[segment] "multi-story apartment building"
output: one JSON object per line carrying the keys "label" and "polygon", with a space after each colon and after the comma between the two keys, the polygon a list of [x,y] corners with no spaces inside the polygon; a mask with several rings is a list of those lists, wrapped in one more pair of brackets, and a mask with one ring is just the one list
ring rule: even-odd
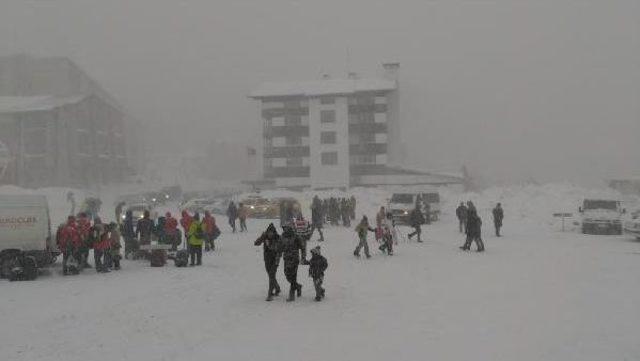
{"label": "multi-story apartment building", "polygon": [[[427,174],[401,170],[392,166],[399,163],[400,152],[399,127],[399,89],[397,75],[399,63],[385,63],[384,76],[379,78],[361,78],[351,73],[347,79],[332,79],[327,77],[315,81],[280,83],[266,83],[251,93],[250,97],[260,101],[260,116],[263,126],[263,143],[258,158],[262,159],[264,180],[275,182],[275,187],[303,188],[308,187],[316,189],[364,185],[420,183],[420,180],[408,181],[406,176],[426,176]],[[433,183],[423,178],[422,183]]]}

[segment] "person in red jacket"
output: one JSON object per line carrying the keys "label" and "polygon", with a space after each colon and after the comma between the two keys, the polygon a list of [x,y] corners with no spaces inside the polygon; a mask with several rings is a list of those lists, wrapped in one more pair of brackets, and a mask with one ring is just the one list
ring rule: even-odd
{"label": "person in red jacket", "polygon": [[183,229],[183,233],[186,239],[187,237],[188,231],[190,226],[193,221],[193,217],[185,210],[183,210],[181,214],[182,214],[182,216],[180,220],[180,225],[181,225]]}
{"label": "person in red jacket", "polygon": [[177,230],[178,221],[174,218],[170,212],[166,212],[165,216],[164,231],[165,234],[172,246],[173,251],[177,250],[177,248],[181,241],[178,228]]}
{"label": "person in red jacket", "polygon": [[210,250],[213,251],[215,250],[215,244],[214,242],[220,234],[220,232],[216,224],[216,221],[209,211],[205,211],[203,221],[204,228],[205,234],[205,250],[208,251]]}
{"label": "person in red jacket", "polygon": [[66,224],[62,227],[58,233],[57,243],[59,248],[63,255],[63,274],[67,275],[69,272],[67,265],[70,257],[77,260],[78,252],[82,242],[76,224],[76,220],[74,216],[69,216]]}
{"label": "person in red jacket", "polygon": [[89,242],[89,238],[91,226],[91,221],[85,213],[79,213],[77,220],[77,229],[82,243],[79,250],[79,257],[78,261],[82,268],[91,268],[91,266],[88,262],[89,252],[90,247]]}

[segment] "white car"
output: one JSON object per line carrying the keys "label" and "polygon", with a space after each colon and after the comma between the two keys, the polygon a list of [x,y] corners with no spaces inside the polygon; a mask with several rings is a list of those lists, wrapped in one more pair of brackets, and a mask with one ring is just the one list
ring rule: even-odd
{"label": "white car", "polygon": [[631,213],[631,215],[630,219],[625,222],[624,225],[624,230],[625,234],[626,234],[636,237],[636,239],[640,240],[640,210]]}

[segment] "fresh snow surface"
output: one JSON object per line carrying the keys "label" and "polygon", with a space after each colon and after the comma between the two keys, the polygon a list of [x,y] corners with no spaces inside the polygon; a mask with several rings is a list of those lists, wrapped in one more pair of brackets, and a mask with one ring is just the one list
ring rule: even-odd
{"label": "fresh snow surface", "polygon": [[[264,301],[268,285],[260,248],[252,243],[269,221],[250,220],[248,234],[230,234],[225,219],[217,218],[224,231],[215,253],[205,254],[202,268],[152,268],[144,261],[123,261],[123,270],[100,275],[89,269],[77,276],[62,277],[60,263],[33,282],[0,282],[0,354],[2,360],[262,360],[563,360],[640,360],[640,244],[626,237],[585,236],[574,232],[559,232],[551,213],[574,212],[583,196],[613,196],[606,190],[587,190],[568,185],[502,187],[475,194],[443,193],[443,220],[427,227],[423,245],[401,239],[392,257],[379,254],[370,235],[373,256],[370,260],[353,258],[356,237],[352,229],[327,227],[322,250],[330,263],[325,280],[327,298],[319,303],[313,301],[313,287],[305,265],[299,268],[299,279],[303,285],[303,297],[290,304],[281,296],[269,303]],[[483,233],[487,251],[483,254],[459,251],[464,236],[458,233],[453,211],[457,202],[469,199],[475,202],[484,221]],[[390,195],[381,189],[356,189],[359,216],[365,212],[372,220],[375,211]],[[46,189],[34,192],[47,194],[55,222],[63,220],[68,209],[64,189]],[[502,238],[493,237],[489,210],[497,200],[503,203],[506,215]],[[104,218],[111,221],[116,191],[104,189],[101,193],[104,203]],[[19,193],[25,190],[2,186],[0,193]],[[277,276],[284,291],[287,287],[281,266]],[[307,209],[312,194],[298,195]],[[353,194],[323,191],[322,196]],[[293,195],[287,192],[264,192],[268,195]],[[76,199],[80,205],[83,196],[78,190]]]}

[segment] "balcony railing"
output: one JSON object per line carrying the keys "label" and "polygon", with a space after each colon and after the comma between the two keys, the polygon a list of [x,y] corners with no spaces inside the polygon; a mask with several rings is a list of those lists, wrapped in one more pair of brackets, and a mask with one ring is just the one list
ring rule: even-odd
{"label": "balcony railing", "polygon": [[387,154],[387,143],[365,143],[363,144],[353,144],[349,146],[349,150],[351,155],[356,155],[379,154]]}
{"label": "balcony railing", "polygon": [[309,112],[308,108],[304,107],[299,108],[280,108],[262,109],[262,118],[269,119],[275,117],[284,117],[285,115],[298,116],[308,116]]}
{"label": "balcony railing", "polygon": [[265,126],[264,131],[264,137],[268,138],[277,137],[281,137],[294,136],[298,137],[303,136],[309,137],[309,127],[304,125],[286,125],[284,126]]}
{"label": "balcony railing", "polygon": [[387,105],[385,104],[376,104],[360,105],[357,104],[353,105],[349,105],[349,113],[366,113],[364,112],[373,113],[385,113],[387,110]]}
{"label": "balcony railing", "polygon": [[310,177],[310,168],[307,166],[292,166],[290,167],[269,167],[265,169],[265,178],[276,178],[299,177]]}
{"label": "balcony railing", "polygon": [[264,154],[264,158],[283,158],[306,157],[310,157],[310,150],[309,146],[280,146],[282,147],[274,146],[269,147],[265,147]]}
{"label": "balcony railing", "polygon": [[372,123],[349,123],[349,133],[358,133],[360,134],[365,133],[387,133],[388,128],[386,123]]}

